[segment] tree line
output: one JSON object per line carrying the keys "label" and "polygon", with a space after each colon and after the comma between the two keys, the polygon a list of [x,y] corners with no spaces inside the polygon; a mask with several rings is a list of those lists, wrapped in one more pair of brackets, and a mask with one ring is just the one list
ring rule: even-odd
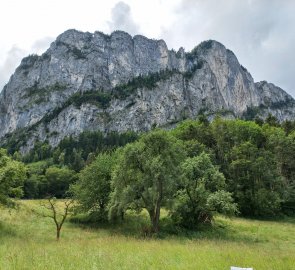
{"label": "tree line", "polygon": [[[210,124],[205,117],[201,116],[196,120],[186,120],[171,131],[156,129],[144,134],[123,136],[109,144],[98,134],[86,133],[77,139],[67,138],[55,149],[46,150],[43,144],[36,148],[27,157],[21,157],[17,153],[11,158],[2,150],[2,157],[13,166],[19,167],[24,176],[20,177],[21,181],[13,186],[12,190],[22,190],[27,198],[35,198],[49,196],[59,197],[72,196],[77,202],[77,210],[90,216],[95,221],[123,222],[127,211],[139,211],[146,210],[150,218],[151,232],[158,232],[160,228],[160,215],[163,208],[167,209],[169,217],[176,226],[193,229],[200,224],[211,224],[216,213],[257,217],[273,217],[278,215],[295,214],[295,131],[293,122],[286,122],[281,125],[272,116],[265,121],[225,120],[217,117]],[[0,191],[2,197],[10,198],[22,194],[4,193],[7,186]],[[83,164],[76,162],[75,153],[79,153]],[[27,161],[27,165],[13,159]]]}

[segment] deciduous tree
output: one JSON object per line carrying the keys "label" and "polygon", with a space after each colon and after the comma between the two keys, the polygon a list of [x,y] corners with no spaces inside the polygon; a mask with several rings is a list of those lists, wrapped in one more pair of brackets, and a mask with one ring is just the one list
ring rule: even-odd
{"label": "deciduous tree", "polygon": [[140,210],[144,208],[148,211],[152,227],[152,232],[158,232],[159,228],[160,211],[167,200],[171,199],[177,188],[180,177],[180,164],[183,160],[185,156],[184,149],[182,143],[166,131],[160,130],[155,130],[147,134],[143,135],[139,141],[135,143],[127,145],[121,152],[114,170],[112,183],[114,188],[110,210],[110,216],[119,215],[127,209],[133,209]]}
{"label": "deciduous tree", "polygon": [[0,148],[0,204],[8,205],[13,205],[12,198],[18,198],[22,196],[23,192],[23,183],[26,178],[26,168],[24,164],[20,162],[14,160],[8,156],[6,150]]}
{"label": "deciduous tree", "polygon": [[172,219],[179,225],[188,228],[195,228],[200,223],[211,223],[213,218],[213,214],[217,212],[228,215],[234,215],[237,211],[237,206],[233,201],[231,194],[225,191],[225,179],[222,173],[220,173],[217,167],[213,165],[208,154],[202,152],[200,155],[192,158],[188,158],[183,162],[181,167],[182,175],[181,180],[182,178],[180,189],[178,190],[173,202],[171,212]]}
{"label": "deciduous tree", "polygon": [[75,197],[79,203],[80,209],[91,214],[100,220],[105,220],[107,217],[107,206],[109,201],[109,197],[111,189],[111,178],[113,163],[113,158],[111,154],[105,153],[103,154],[99,154],[93,162],[89,165],[84,168],[79,174],[79,178],[76,184],[71,187]]}

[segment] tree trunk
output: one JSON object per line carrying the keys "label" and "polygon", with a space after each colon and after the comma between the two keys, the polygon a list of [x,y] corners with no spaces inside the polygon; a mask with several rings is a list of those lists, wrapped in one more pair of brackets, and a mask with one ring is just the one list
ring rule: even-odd
{"label": "tree trunk", "polygon": [[60,237],[60,235],[61,227],[57,227],[57,229],[56,240],[59,241]]}
{"label": "tree trunk", "polygon": [[160,214],[161,206],[163,195],[163,184],[162,179],[159,179],[158,182],[158,197],[156,202],[154,214],[153,221],[153,230],[156,234],[159,230],[159,226]]}
{"label": "tree trunk", "polygon": [[151,231],[154,232],[156,231],[154,231],[155,227],[155,212],[153,208],[152,210],[148,210],[149,215],[151,223]]}
{"label": "tree trunk", "polygon": [[121,220],[124,221],[124,213],[125,215],[124,211],[121,211]]}
{"label": "tree trunk", "polygon": [[153,210],[148,210],[148,211],[150,218],[152,227],[152,231],[153,233],[157,233],[159,230],[159,225],[160,213],[161,203],[159,202],[158,201]]}
{"label": "tree trunk", "polygon": [[152,231],[153,233],[157,233],[159,231],[159,227],[160,213],[163,196],[163,183],[162,179],[158,179],[157,188],[158,188],[158,192],[156,201],[155,205],[151,205],[147,203],[150,201],[146,200],[142,195],[142,198],[150,217],[152,227]]}
{"label": "tree trunk", "polygon": [[157,202],[156,209],[154,216],[153,229],[153,230],[156,234],[159,230],[159,223],[160,217],[161,203],[159,202]]}

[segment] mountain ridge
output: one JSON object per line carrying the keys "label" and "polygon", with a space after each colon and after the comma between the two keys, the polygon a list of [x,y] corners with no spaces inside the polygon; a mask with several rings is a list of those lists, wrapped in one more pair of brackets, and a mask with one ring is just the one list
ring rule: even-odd
{"label": "mountain ridge", "polygon": [[225,117],[245,117],[249,108],[256,108],[257,115],[263,118],[272,113],[281,121],[295,118],[295,103],[293,98],[282,89],[265,81],[255,83],[251,75],[238,61],[234,53],[218,42],[211,40],[202,42],[190,52],[185,52],[182,47],[177,51],[169,50],[164,40],[153,40],[140,35],[132,36],[122,31],[116,31],[109,35],[100,32],[86,33],[71,29],[59,35],[46,52],[40,56],[32,55],[23,59],[0,94],[0,137],[3,141],[18,130],[30,130],[22,147],[24,152],[30,149],[37,140],[48,140],[52,146],[56,146],[60,140],[69,135],[76,136],[86,130],[92,131],[99,130],[106,133],[112,131],[123,132],[128,130],[145,131],[155,126],[164,127],[172,126],[183,119],[196,117],[200,111],[209,115],[223,112]]}

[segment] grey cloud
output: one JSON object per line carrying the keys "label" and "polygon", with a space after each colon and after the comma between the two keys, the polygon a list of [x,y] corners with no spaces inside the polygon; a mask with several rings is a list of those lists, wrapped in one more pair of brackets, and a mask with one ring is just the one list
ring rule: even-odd
{"label": "grey cloud", "polygon": [[15,69],[20,62],[21,60],[27,53],[26,51],[16,46],[13,46],[8,52],[6,56],[6,58],[2,65],[0,67],[0,91],[1,91],[4,85],[8,82],[9,78],[13,73]]}
{"label": "grey cloud", "polygon": [[234,51],[242,65],[246,66],[256,81],[263,80],[267,80],[276,84],[295,96],[295,78],[294,74],[295,52],[293,48],[295,43],[295,16],[292,14],[295,8],[295,1],[289,0],[246,0],[242,1],[230,0],[183,0],[175,11],[176,21],[172,26],[163,30],[162,37],[170,44],[177,47],[184,46],[188,49],[191,49],[202,41],[209,39],[214,39],[221,42],[230,49]]}
{"label": "grey cloud", "polygon": [[55,38],[49,37],[45,37],[36,41],[35,41],[31,47],[30,52],[28,52],[29,51],[23,49],[16,46],[14,46],[9,50],[3,63],[0,67],[0,92],[4,86],[8,81],[10,77],[13,73],[16,68],[20,63],[23,57],[27,56],[31,51],[31,53],[41,54],[48,48],[50,44],[54,39]]}
{"label": "grey cloud", "polygon": [[132,17],[131,10],[129,5],[122,1],[120,1],[112,8],[111,13],[111,21],[107,23],[109,24],[110,31],[118,30],[122,30],[134,35],[139,33],[139,27],[134,21]]}
{"label": "grey cloud", "polygon": [[48,49],[52,41],[53,43],[54,39],[53,37],[45,37],[43,38],[38,40],[34,42],[33,46],[32,44],[32,49],[34,52],[39,54],[44,52],[47,48]]}

